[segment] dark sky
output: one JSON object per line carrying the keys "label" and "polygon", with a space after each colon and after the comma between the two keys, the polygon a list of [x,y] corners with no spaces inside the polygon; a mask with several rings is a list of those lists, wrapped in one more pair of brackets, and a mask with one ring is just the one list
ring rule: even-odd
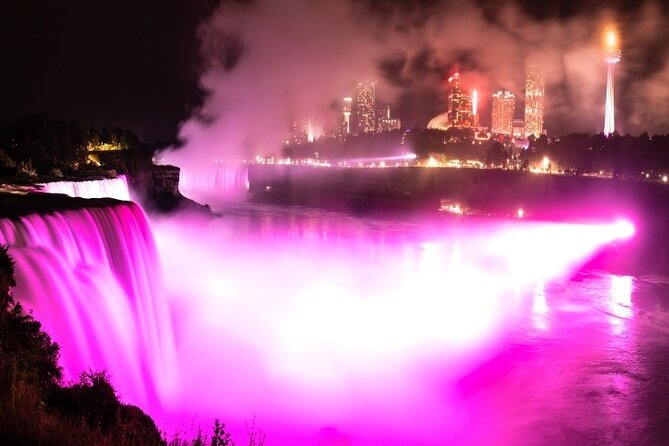
{"label": "dark sky", "polygon": [[[135,130],[142,139],[149,142],[175,139],[179,124],[199,102],[201,94],[198,88],[199,61],[196,28],[215,7],[216,0],[118,0],[105,2],[90,0],[4,0],[0,12],[0,122],[22,114],[47,112],[62,118],[73,118],[99,126],[124,126]],[[535,20],[565,20],[576,15],[607,8],[619,14],[635,11],[639,6],[638,1],[628,0],[609,2],[591,0],[547,1],[521,0],[518,7]],[[363,7],[370,7],[378,17],[396,14],[399,8],[417,26],[437,8],[447,8],[450,2],[439,0],[353,0]],[[494,27],[500,6],[509,2],[495,0],[478,0],[476,4]],[[398,101],[407,109],[399,111],[410,119],[418,101],[408,100],[406,95]],[[415,92],[416,97],[430,97],[430,91]],[[666,2],[662,1],[658,5],[667,13]],[[425,125],[420,122],[405,122],[409,125]],[[467,55],[463,54],[461,63],[467,64]],[[650,67],[659,62],[649,60]]]}
{"label": "dark sky", "polygon": [[175,138],[176,124],[187,116],[187,107],[198,99],[197,80],[197,44],[195,30],[206,10],[202,1],[122,0],[107,1],[71,0],[4,0],[0,11],[0,53],[2,57],[0,72],[0,118],[4,121],[19,114],[47,112],[62,118],[74,118],[97,125],[111,127],[119,125],[132,128],[144,139],[150,141]]}

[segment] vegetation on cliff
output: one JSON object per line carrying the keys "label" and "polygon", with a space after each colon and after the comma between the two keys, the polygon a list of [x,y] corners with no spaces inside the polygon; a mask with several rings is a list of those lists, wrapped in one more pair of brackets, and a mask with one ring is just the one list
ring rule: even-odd
{"label": "vegetation on cliff", "polygon": [[15,301],[10,290],[14,286],[13,265],[5,247],[0,247],[0,445],[31,445],[35,444],[58,445],[88,444],[93,445],[147,445],[164,443],[160,433],[152,420],[137,407],[121,404],[107,376],[104,372],[86,372],[82,374],[79,382],[63,386],[61,369],[58,365],[59,348],[41,328],[40,324]]}
{"label": "vegetation on cliff", "polygon": [[155,148],[140,142],[137,137],[131,130],[119,128],[106,129],[98,129],[75,120],[59,120],[49,115],[42,114],[21,117],[0,128],[0,175],[10,177],[52,177],[56,178],[99,175],[104,176],[110,171],[121,173],[133,173],[151,166],[151,157]]}

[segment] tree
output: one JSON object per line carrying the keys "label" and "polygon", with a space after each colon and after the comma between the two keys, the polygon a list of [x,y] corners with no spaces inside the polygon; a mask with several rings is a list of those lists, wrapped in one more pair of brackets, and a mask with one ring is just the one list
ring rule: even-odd
{"label": "tree", "polygon": [[231,439],[230,433],[225,430],[225,423],[220,423],[218,419],[216,419],[214,425],[214,430],[213,435],[211,441],[211,446],[235,446]]}

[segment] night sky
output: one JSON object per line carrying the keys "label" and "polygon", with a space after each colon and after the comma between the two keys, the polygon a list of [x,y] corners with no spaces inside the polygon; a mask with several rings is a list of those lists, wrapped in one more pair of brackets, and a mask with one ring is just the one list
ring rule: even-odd
{"label": "night sky", "polygon": [[48,112],[62,118],[74,118],[97,125],[112,127],[118,125],[134,129],[143,139],[151,141],[175,138],[177,123],[186,117],[190,106],[198,101],[198,59],[196,31],[197,24],[207,12],[206,5],[198,0],[176,1],[148,0],[117,0],[110,2],[78,0],[52,1],[30,0],[9,0],[4,2],[0,16],[0,50],[3,61],[0,73],[0,118],[6,120],[18,114]]}
{"label": "night sky", "polygon": [[[0,71],[0,120],[5,121],[22,114],[48,112],[60,118],[73,118],[99,126],[124,126],[134,130],[147,142],[173,140],[177,135],[179,123],[188,118],[204,97],[198,81],[203,65],[197,31],[198,27],[219,5],[211,0],[162,1],[158,0],[117,0],[113,2],[98,2],[83,0],[50,1],[28,0],[4,0],[0,17],[0,50],[3,62]],[[426,120],[443,106],[443,100],[429,83],[418,88],[411,78],[429,75],[436,79],[446,76],[444,72],[456,66],[474,71],[478,68],[475,55],[463,50],[445,62],[433,63],[434,49],[426,49],[409,56],[395,54],[378,58],[378,75],[400,91],[393,102],[405,126],[425,125]],[[645,3],[634,1],[562,1],[542,2],[524,0],[514,4],[525,16],[540,23],[561,23],[606,10],[614,16],[623,30],[634,27],[634,21],[620,20],[639,13]],[[448,10],[455,2],[435,0],[355,0],[356,7],[369,12],[368,23],[402,17],[395,27],[420,28],[438,11]],[[657,40],[636,51],[637,59],[620,78],[622,89],[635,79],[658,75],[665,66],[665,40],[661,34]],[[474,4],[490,27],[508,28],[508,23],[500,21],[499,12],[511,3],[492,0],[480,0]],[[667,2],[652,2],[666,22]],[[567,131],[567,124],[554,117],[556,131]],[[624,105],[627,96],[621,92],[620,101]],[[624,52],[623,63],[631,58]],[[507,33],[512,34],[518,29],[509,28]]]}

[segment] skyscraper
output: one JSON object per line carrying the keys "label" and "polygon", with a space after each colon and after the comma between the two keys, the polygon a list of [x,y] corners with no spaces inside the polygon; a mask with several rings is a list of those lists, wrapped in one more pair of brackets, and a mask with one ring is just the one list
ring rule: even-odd
{"label": "skyscraper", "polygon": [[537,66],[528,66],[526,72],[525,95],[525,135],[529,137],[531,134],[538,138],[543,132],[545,79],[543,74]]}
{"label": "skyscraper", "polygon": [[617,44],[615,32],[611,31],[607,36],[607,43],[605,51],[605,61],[607,64],[607,83],[606,96],[605,115],[604,134],[609,135],[615,131],[615,124],[614,81],[614,70],[615,64],[621,60],[621,51]]}
{"label": "skyscraper", "polygon": [[500,91],[492,95],[492,119],[491,132],[494,133],[512,136],[513,132],[513,122],[515,110],[515,98],[513,94],[507,91]]}
{"label": "skyscraper", "polygon": [[448,119],[450,127],[463,128],[470,127],[472,119],[472,110],[471,97],[469,91],[461,87],[461,77],[459,72],[455,72],[448,80],[450,87],[448,99]]}
{"label": "skyscraper", "polygon": [[376,82],[362,83],[362,82],[357,85],[355,100],[355,134],[374,133],[376,129],[375,113],[376,109]]}

